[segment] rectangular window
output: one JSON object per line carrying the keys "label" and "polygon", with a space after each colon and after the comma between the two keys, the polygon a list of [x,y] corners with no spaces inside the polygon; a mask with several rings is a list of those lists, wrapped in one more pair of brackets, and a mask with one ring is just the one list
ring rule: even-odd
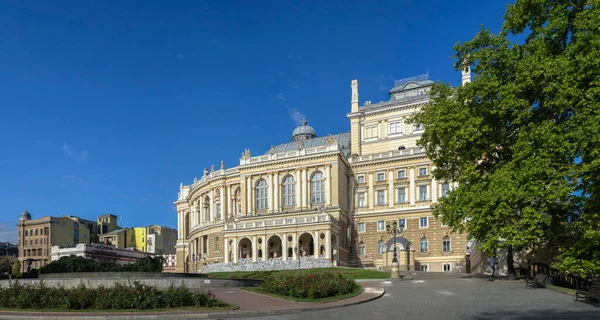
{"label": "rectangular window", "polygon": [[365,176],[363,175],[357,177],[357,182],[360,184],[364,184],[365,182]]}
{"label": "rectangular window", "polygon": [[364,244],[360,244],[359,247],[359,255],[362,256],[366,256],[366,246]]}
{"label": "rectangular window", "polygon": [[377,181],[385,181],[385,173],[377,173]]}
{"label": "rectangular window", "polygon": [[404,170],[400,170],[398,171],[397,172],[397,179],[402,179],[406,178],[406,171]]}
{"label": "rectangular window", "polygon": [[419,267],[421,267],[421,271],[426,272],[430,271],[429,270],[429,267],[428,269],[429,265],[427,264],[423,264]]}
{"label": "rectangular window", "polygon": [[399,219],[398,222],[399,227],[400,225],[404,226],[405,230],[407,226],[406,224],[406,220],[404,219]]}
{"label": "rectangular window", "polygon": [[397,193],[396,202],[399,203],[405,203],[406,201],[406,188],[400,188],[396,189]]}
{"label": "rectangular window", "polygon": [[365,192],[361,192],[359,193],[358,194],[358,206],[361,207],[366,207],[367,205],[366,197],[366,193]]}
{"label": "rectangular window", "polygon": [[215,240],[215,250],[218,251],[219,249],[219,237],[216,237]]}
{"label": "rectangular window", "polygon": [[377,205],[381,206],[384,205],[385,205],[385,190],[378,190],[377,193]]}
{"label": "rectangular window", "polygon": [[419,223],[420,228],[427,228],[428,226],[428,217],[420,217],[420,225]]}
{"label": "rectangular window", "polygon": [[372,126],[365,127],[364,132],[365,130],[365,139],[377,138],[378,136],[378,126],[376,125]]}
{"label": "rectangular window", "polygon": [[378,221],[378,231],[385,231],[385,222],[383,220],[379,220],[381,221]]}
{"label": "rectangular window", "polygon": [[441,197],[445,197],[448,193],[450,190],[449,183],[442,183],[441,186]]}
{"label": "rectangular window", "polygon": [[427,167],[423,167],[419,168],[418,176],[419,175],[420,176],[426,176],[428,174],[428,170]]}
{"label": "rectangular window", "polygon": [[427,187],[428,186],[419,186],[419,201],[424,201],[428,200]]}
{"label": "rectangular window", "polygon": [[221,216],[221,204],[219,203],[218,202],[215,206],[216,219],[219,220],[220,220]]}
{"label": "rectangular window", "polygon": [[358,224],[358,232],[365,232],[365,223],[363,222],[359,223]]}
{"label": "rectangular window", "polygon": [[443,252],[451,252],[451,242],[449,238],[444,238],[443,241]]}
{"label": "rectangular window", "polygon": [[402,121],[395,121],[389,123],[389,135],[400,134],[402,134],[403,129],[403,125]]}
{"label": "rectangular window", "polygon": [[443,268],[443,271],[446,272],[450,272],[452,269],[452,264],[450,263],[444,263],[442,264]]}

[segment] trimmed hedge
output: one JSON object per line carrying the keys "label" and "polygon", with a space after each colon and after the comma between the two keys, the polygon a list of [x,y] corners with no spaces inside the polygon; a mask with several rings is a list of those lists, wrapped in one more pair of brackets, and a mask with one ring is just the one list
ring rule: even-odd
{"label": "trimmed hedge", "polygon": [[128,285],[118,284],[112,287],[87,288],[83,283],[72,289],[47,287],[41,280],[38,284],[22,284],[16,281],[11,283],[8,287],[0,288],[0,308],[25,309],[58,309],[74,310],[89,309],[105,310],[114,309],[152,309],[190,306],[207,307],[217,307],[226,305],[210,294],[191,292],[183,284],[179,287],[171,286],[167,291],[159,291],[155,287],[143,284],[135,281]]}
{"label": "trimmed hedge", "polygon": [[301,276],[295,273],[285,273],[267,277],[262,285],[262,289],[264,292],[294,297],[301,298],[316,299],[346,294],[353,292],[357,285],[353,279],[347,279],[339,272],[319,272]]}
{"label": "trimmed hedge", "polygon": [[159,256],[155,257],[148,256],[138,260],[132,264],[120,265],[113,262],[98,262],[91,259],[87,259],[79,256],[72,255],[68,256],[65,256],[44,266],[39,269],[39,274],[76,272],[132,272],[162,272],[164,258]]}

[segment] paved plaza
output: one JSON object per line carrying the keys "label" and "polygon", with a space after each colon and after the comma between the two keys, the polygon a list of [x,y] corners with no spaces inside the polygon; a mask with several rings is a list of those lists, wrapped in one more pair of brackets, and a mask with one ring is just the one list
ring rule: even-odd
{"label": "paved plaza", "polygon": [[574,302],[572,296],[545,289],[535,289],[525,286],[523,282],[491,281],[474,278],[429,278],[419,277],[415,280],[395,281],[376,281],[387,290],[383,297],[373,301],[352,306],[319,311],[266,317],[261,315],[261,319],[277,320],[338,319],[350,320],[379,319],[509,319],[600,319],[600,309],[588,303]]}

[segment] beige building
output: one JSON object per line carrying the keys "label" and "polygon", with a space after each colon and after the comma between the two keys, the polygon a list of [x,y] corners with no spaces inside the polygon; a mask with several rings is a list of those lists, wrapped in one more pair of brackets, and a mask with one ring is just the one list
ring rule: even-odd
{"label": "beige building", "polygon": [[[416,143],[425,128],[405,123],[409,117],[429,102],[429,92],[433,83],[424,75],[396,81],[388,101],[359,103],[357,79],[351,82],[350,112],[346,114],[350,124],[350,131],[318,138],[315,130],[305,121],[293,131],[290,142],[271,147],[265,153],[253,154],[248,149],[242,153],[239,165],[227,169],[222,161],[219,170],[204,170],[204,175],[189,185],[181,185],[176,205],[178,216],[177,271],[198,272],[204,264],[254,262],[268,259],[297,260],[298,256],[331,261],[331,265],[390,268],[393,254],[394,239],[385,229],[395,222],[406,227],[395,240],[401,270],[444,271],[466,271],[467,250],[466,235],[454,234],[431,215],[431,206],[455,185],[451,182],[434,180],[431,174],[432,164]],[[468,71],[463,73],[463,83],[470,81]]]}

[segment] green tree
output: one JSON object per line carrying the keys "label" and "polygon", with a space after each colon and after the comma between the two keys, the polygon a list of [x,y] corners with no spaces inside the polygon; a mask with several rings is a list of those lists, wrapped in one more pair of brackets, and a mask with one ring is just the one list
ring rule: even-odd
{"label": "green tree", "polygon": [[[425,125],[426,130],[419,142],[437,167],[433,173],[436,179],[459,182],[458,187],[434,207],[434,214],[455,231],[466,231],[479,242],[479,248],[492,256],[500,248],[528,247],[533,248],[540,244],[559,244],[562,252],[553,265],[563,271],[591,277],[600,275],[600,251],[591,246],[599,243],[600,209],[600,73],[600,1],[556,0],[517,0],[514,4],[508,5],[501,31],[495,34],[483,28],[469,41],[454,46],[456,70],[470,68],[475,76],[471,84],[455,88],[443,83],[434,84],[431,102],[412,118],[414,122]],[[507,264],[512,273],[512,254]]]}
{"label": "green tree", "polygon": [[[0,257],[0,274],[7,274],[18,275],[19,273],[20,265],[17,257],[11,256],[6,256],[4,257]],[[15,267],[16,265],[17,269],[15,271]]]}

